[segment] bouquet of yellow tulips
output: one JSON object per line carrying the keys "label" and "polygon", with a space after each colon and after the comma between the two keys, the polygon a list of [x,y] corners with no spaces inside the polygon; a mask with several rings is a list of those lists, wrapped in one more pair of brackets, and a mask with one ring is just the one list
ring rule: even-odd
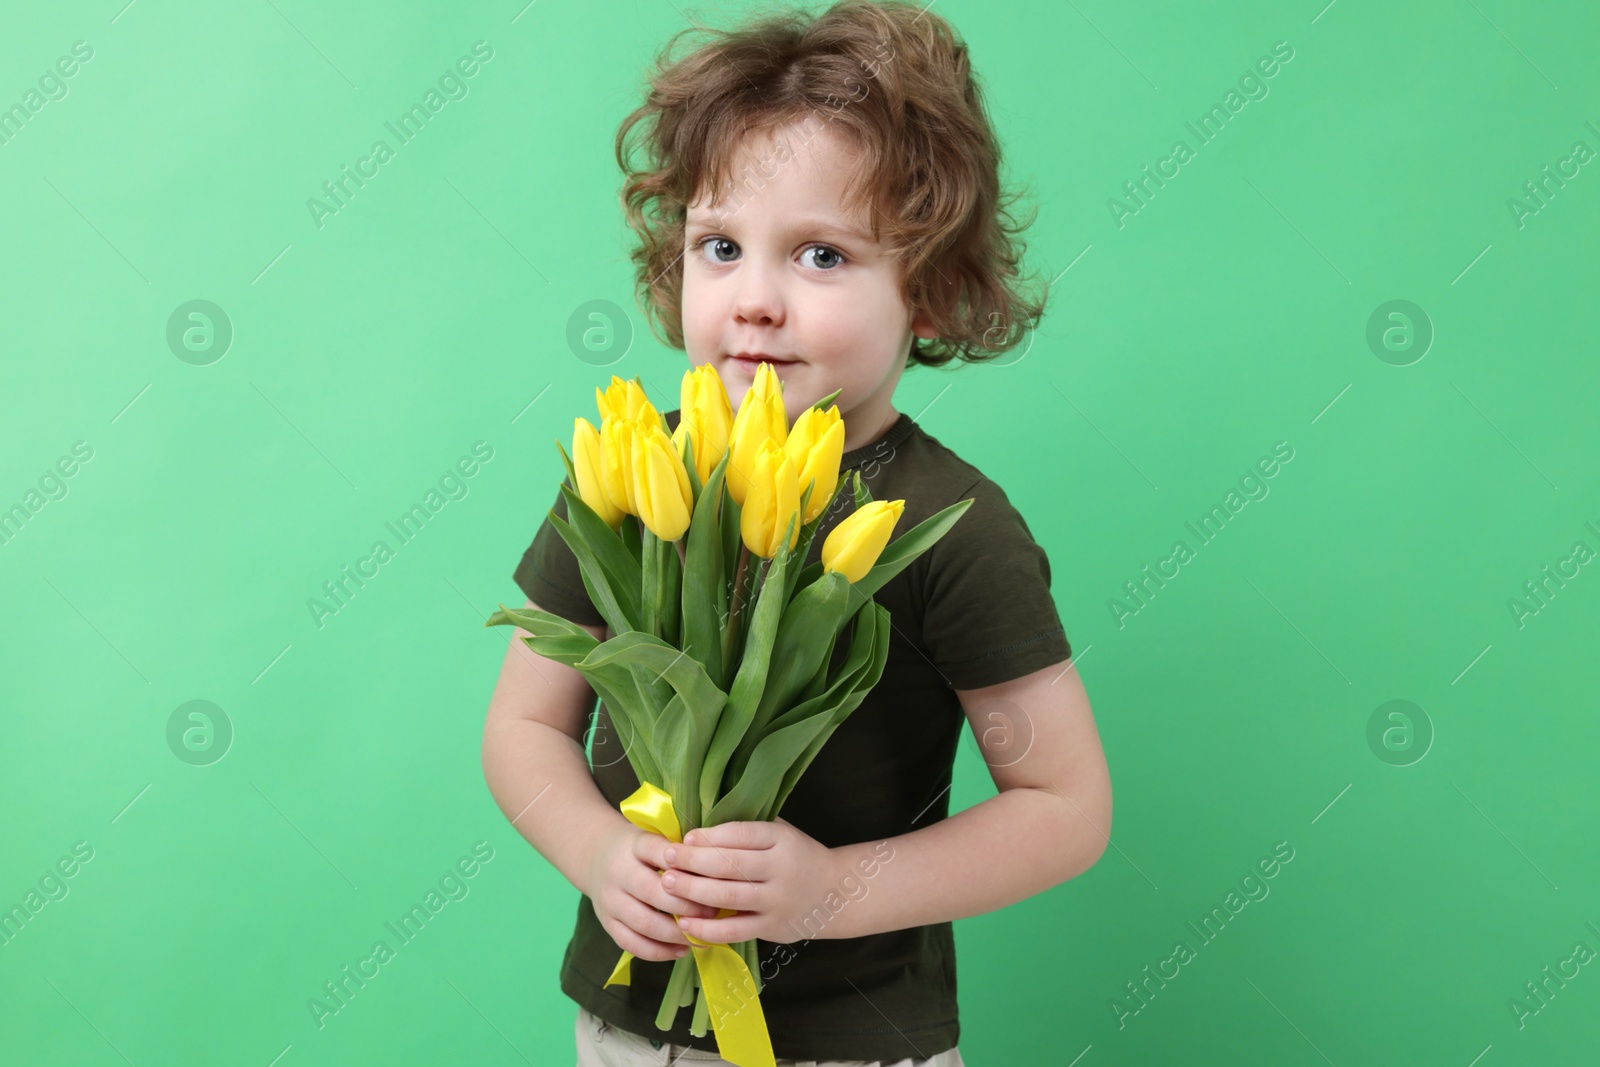
{"label": "bouquet of yellow tulips", "polygon": [[[788,426],[779,378],[763,363],[736,417],[714,365],[689,370],[682,379],[679,427],[672,433],[637,381],[617,378],[596,394],[601,426],[575,418],[571,457],[560,449],[570,479],[561,488],[569,519],[549,518],[575,555],[587,593],[614,635],[601,643],[581,627],[546,611],[500,607],[484,625],[519,625],[533,651],[578,669],[608,706],[641,788],[620,805],[631,822],[676,841],[693,828],[738,820],[772,820],[818,751],[881,676],[888,652],[889,615],[871,595],[947,532],[972,501],[954,503],[889,543],[905,501],[872,501],[857,472],[850,487],[857,507],[825,537],[818,562],[804,566],[817,526],[845,486],[839,476],[845,426],[831,393]],[[690,937],[692,954],[676,960],[656,1023],[670,1030],[679,1007],[695,1004],[691,1032],[702,1037],[711,1022],[723,1058],[746,1067],[774,1064],[760,1003],[755,941],[713,945]],[[624,952],[608,984],[628,982],[631,954]],[[839,668],[828,670],[840,639],[849,646]]]}

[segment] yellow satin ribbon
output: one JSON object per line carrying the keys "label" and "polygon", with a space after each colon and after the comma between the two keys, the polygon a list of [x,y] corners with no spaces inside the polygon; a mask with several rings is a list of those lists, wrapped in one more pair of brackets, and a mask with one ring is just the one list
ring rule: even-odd
{"label": "yellow satin ribbon", "polygon": [[[720,1056],[739,1067],[777,1067],[754,979],[741,955],[727,944],[705,942],[685,933],[692,951]],[[618,806],[632,824],[680,843],[683,839],[669,793],[646,781]],[[625,950],[604,986],[629,984],[632,954]],[[720,908],[717,919],[736,914],[736,909]]]}

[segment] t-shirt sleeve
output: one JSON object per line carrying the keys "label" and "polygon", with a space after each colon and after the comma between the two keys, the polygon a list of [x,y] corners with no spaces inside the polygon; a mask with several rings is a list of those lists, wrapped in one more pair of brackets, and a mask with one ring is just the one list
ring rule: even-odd
{"label": "t-shirt sleeve", "polygon": [[[526,596],[542,609],[581,625],[602,626],[606,621],[593,604],[583,583],[580,567],[576,557],[551,522],[547,514],[529,547],[514,570],[513,579]],[[558,486],[556,499],[552,509],[564,521],[567,517],[566,501]]]}
{"label": "t-shirt sleeve", "polygon": [[1047,553],[1033,538],[1026,523],[998,484],[985,477],[955,498],[974,500],[952,528],[926,553],[929,562],[924,585],[923,641],[931,661],[955,689],[973,689],[1005,682],[1070,658],[1071,651],[1050,590],[1051,575]]}

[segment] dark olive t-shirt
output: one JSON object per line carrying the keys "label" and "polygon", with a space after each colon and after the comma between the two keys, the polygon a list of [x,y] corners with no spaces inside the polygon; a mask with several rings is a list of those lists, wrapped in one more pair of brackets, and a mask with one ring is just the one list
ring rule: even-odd
{"label": "dark olive t-shirt", "polygon": [[[1071,651],[1050,592],[1049,560],[1000,487],[902,414],[877,441],[844,454],[840,471],[859,470],[874,499],[906,501],[893,538],[949,505],[970,497],[975,501],[937,543],[877,591],[874,598],[891,613],[891,644],[882,678],[823,746],[777,814],[828,847],[893,838],[946,819],[955,753],[965,719],[955,690],[992,686],[1067,660]],[[826,938],[827,907],[788,944],[758,940],[762,1007],[777,1058],[893,1060],[933,1056],[959,1043],[955,949],[951,922],[943,922],[854,938]],[[670,1032],[654,1025],[672,962],[632,960],[630,985],[603,988],[622,951],[600,924],[588,896],[580,896],[573,935],[559,972],[561,989],[581,1006],[617,1027],[646,1037],[716,1051],[715,1034],[690,1035],[691,1009],[681,1008]],[[513,574],[516,583],[538,607],[580,624],[604,625],[584,588],[575,557],[546,518]],[[601,794],[615,806],[639,787],[602,700],[592,736],[591,770]],[[818,560],[827,533],[855,508],[847,487],[818,527],[807,561]],[[838,888],[834,914],[872,889],[863,869]],[[875,852],[883,863],[893,863],[890,844]],[[677,426],[679,411],[664,413],[669,429]],[[567,517],[559,490],[553,511]]]}

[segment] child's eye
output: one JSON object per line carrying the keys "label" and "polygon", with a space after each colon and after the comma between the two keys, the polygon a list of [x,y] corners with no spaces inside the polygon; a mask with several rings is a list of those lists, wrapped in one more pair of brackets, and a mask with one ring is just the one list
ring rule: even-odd
{"label": "child's eye", "polygon": [[[737,253],[738,247],[736,243],[728,239],[714,236],[708,236],[696,241],[693,247],[697,252],[709,242],[715,242],[718,247],[726,246],[732,249]],[[713,262],[723,263],[732,261],[718,258],[713,252]]]}
{"label": "child's eye", "polygon": [[842,254],[835,249],[825,245],[812,245],[807,247],[806,252],[816,251],[822,253],[833,260],[832,264],[825,263],[813,263],[826,271],[831,269],[844,261]]}

